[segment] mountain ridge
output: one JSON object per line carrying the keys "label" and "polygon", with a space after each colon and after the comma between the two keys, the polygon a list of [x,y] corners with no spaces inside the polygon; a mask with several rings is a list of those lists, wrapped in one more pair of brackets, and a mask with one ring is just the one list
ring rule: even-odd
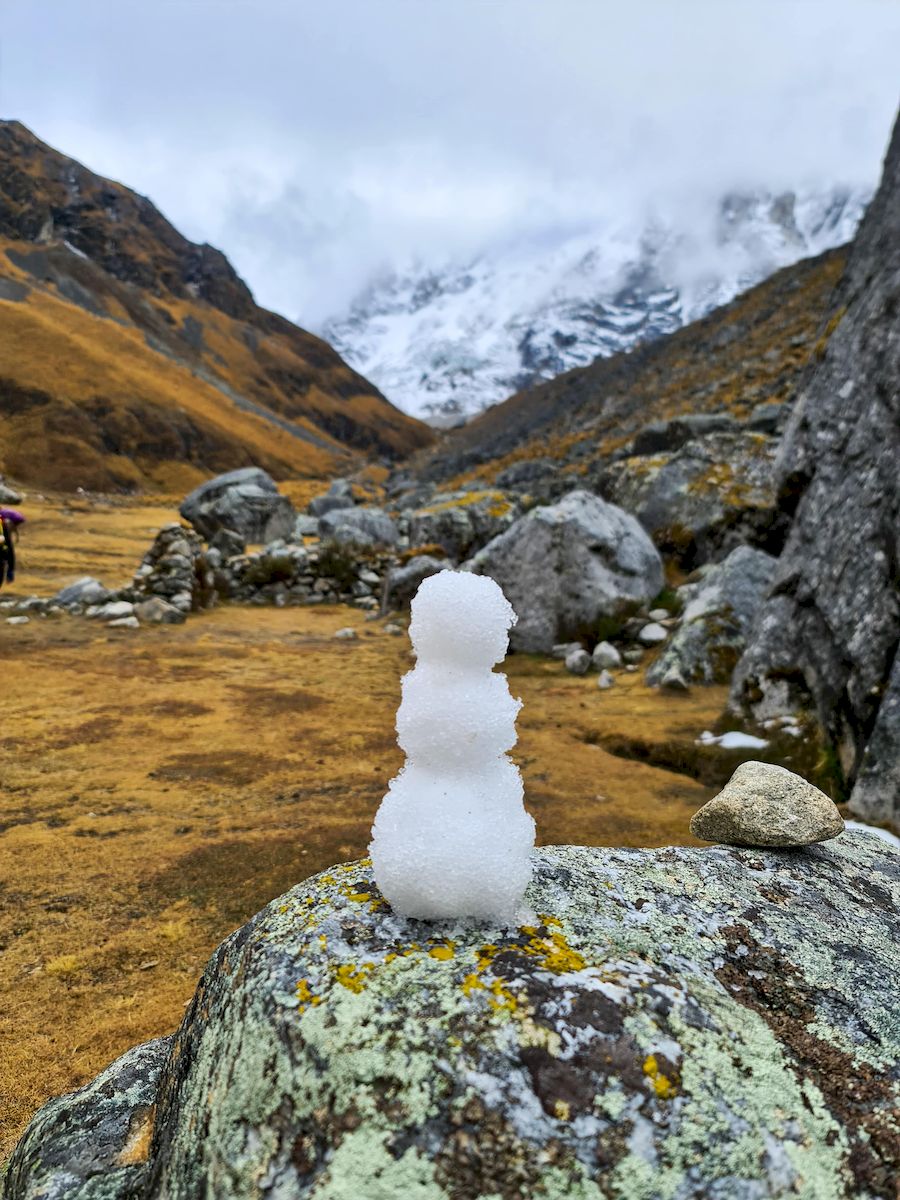
{"label": "mountain ridge", "polygon": [[26,484],[111,490],[189,486],[211,472],[259,464],[280,477],[338,473],[360,464],[364,455],[394,460],[429,442],[431,431],[393,405],[322,339],[256,305],[250,290],[219,249],[187,241],[146,198],[92,171],[43,143],[20,122],[0,121],[0,415],[0,468]]}

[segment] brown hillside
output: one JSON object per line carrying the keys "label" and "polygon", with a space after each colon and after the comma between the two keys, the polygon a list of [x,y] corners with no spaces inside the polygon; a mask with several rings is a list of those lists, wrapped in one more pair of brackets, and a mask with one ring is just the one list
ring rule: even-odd
{"label": "brown hillside", "polygon": [[814,354],[821,352],[828,335],[829,298],[843,271],[847,249],[841,248],[783,269],[708,316],[654,342],[574,370],[515,395],[444,438],[436,448],[418,455],[417,469],[436,480],[460,476],[492,480],[504,467],[523,459],[548,458],[558,461],[563,475],[571,475],[573,486],[622,446],[647,422],[684,414],[726,410],[742,420],[761,402],[792,401],[802,370]]}
{"label": "brown hillside", "polygon": [[395,459],[430,442],[429,428],[397,410],[326,343],[258,305],[221,251],[189,242],[143,197],[95,174],[41,142],[18,122],[0,122],[0,469],[16,480],[44,487],[118,489],[185,486],[210,473],[253,463],[280,475],[324,475],[346,469],[361,453]]}

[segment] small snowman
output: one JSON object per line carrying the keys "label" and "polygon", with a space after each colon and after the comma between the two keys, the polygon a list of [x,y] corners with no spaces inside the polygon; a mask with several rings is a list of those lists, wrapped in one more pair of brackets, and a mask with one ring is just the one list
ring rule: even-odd
{"label": "small snowman", "polygon": [[504,658],[515,613],[498,585],[488,577],[446,570],[424,580],[412,602],[411,637],[418,664],[402,681],[402,699],[397,718],[398,743],[408,757],[402,771],[391,783],[376,816],[370,848],[376,882],[396,913],[423,919],[473,917],[511,925],[523,911],[523,897],[531,876],[530,853],[534,845],[535,825],[523,806],[523,785],[518,769],[506,754],[516,743],[515,720],[522,702],[510,696],[506,676],[491,669]]}

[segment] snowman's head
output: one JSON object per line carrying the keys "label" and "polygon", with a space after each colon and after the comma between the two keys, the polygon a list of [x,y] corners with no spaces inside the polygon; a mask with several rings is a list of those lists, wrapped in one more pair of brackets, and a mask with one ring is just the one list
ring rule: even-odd
{"label": "snowman's head", "polygon": [[503,660],[508,649],[508,629],[517,622],[516,614],[497,583],[490,578],[461,571],[444,570],[424,580],[412,601],[411,610],[410,637],[418,658],[424,662],[442,662],[451,667],[489,667]]}

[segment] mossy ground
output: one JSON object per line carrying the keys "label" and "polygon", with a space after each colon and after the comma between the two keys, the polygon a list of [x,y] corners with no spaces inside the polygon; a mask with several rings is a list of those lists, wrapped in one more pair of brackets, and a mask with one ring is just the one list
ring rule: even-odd
{"label": "mossy ground", "polygon": [[[335,862],[364,855],[374,810],[402,759],[393,734],[401,674],[411,666],[407,641],[345,606],[279,609],[225,606],[175,627],[110,630],[66,616],[12,628],[0,621],[4,716],[0,738],[4,764],[0,808],[0,1158],[44,1099],[85,1082],[123,1050],[176,1027],[210,951],[229,931],[299,880]],[[687,697],[667,697],[642,686],[642,674],[620,675],[615,688],[600,693],[594,677],[574,678],[557,661],[517,655],[506,663],[512,691],[524,700],[516,752],[541,842],[638,846],[690,842],[688,819],[713,791],[681,773],[607,754],[600,743],[639,730],[648,740],[690,740],[713,723],[725,700],[724,688],[696,689]],[[78,575],[95,574],[111,585],[127,581],[159,524],[174,517],[173,503],[88,499],[27,501],[16,594],[49,593]],[[331,634],[348,624],[359,630],[358,642],[334,642]]]}

